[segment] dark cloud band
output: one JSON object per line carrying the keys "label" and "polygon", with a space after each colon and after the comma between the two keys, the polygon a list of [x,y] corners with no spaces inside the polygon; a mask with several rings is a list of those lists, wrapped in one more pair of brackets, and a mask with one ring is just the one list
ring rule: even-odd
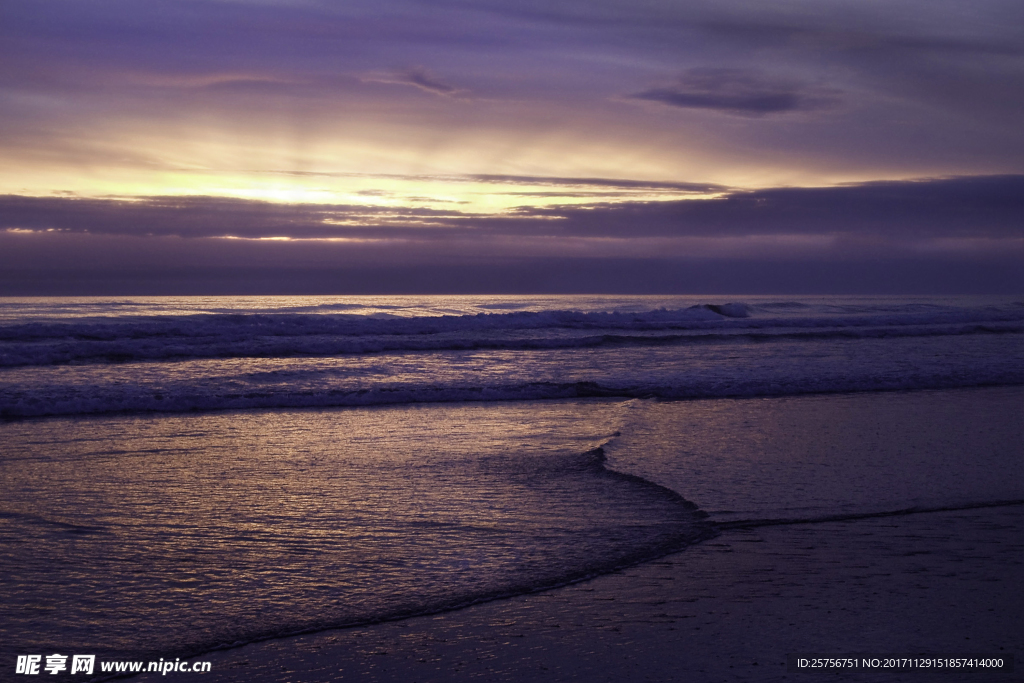
{"label": "dark cloud band", "polygon": [[1024,176],[1013,175],[870,183],[822,188],[785,188],[727,192],[715,198],[666,201],[621,201],[539,208],[524,206],[507,216],[437,209],[320,204],[284,204],[220,197],[153,197],[134,199],[0,196],[0,229],[142,236],[215,237],[316,239],[323,238],[440,240],[509,236],[618,239],[786,235],[825,235],[884,236],[889,239],[1022,237],[1024,222]]}

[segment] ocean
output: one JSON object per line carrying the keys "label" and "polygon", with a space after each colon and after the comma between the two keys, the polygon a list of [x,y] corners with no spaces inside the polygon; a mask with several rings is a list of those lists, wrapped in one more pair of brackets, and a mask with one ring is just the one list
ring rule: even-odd
{"label": "ocean", "polygon": [[[95,654],[99,660],[188,657],[248,642],[436,612],[564,585],[676,552],[736,526],[993,505],[1024,499],[1018,433],[1024,380],[1024,301],[1017,297],[724,297],[506,296],[340,297],[26,298],[0,301],[0,662],[26,654]],[[832,447],[851,432],[863,436],[865,459],[852,462]],[[869,438],[879,423],[914,426],[906,440]],[[967,466],[960,443],[978,443]]]}

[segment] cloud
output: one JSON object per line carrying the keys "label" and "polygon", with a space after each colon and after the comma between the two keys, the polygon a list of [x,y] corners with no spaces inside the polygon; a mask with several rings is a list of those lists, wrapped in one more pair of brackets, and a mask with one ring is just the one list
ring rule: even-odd
{"label": "cloud", "polygon": [[728,191],[714,198],[651,202],[629,201],[540,208],[525,206],[513,214],[476,214],[451,210],[318,204],[283,204],[219,197],[151,197],[129,200],[110,198],[0,196],[0,294],[436,292],[703,292],[1019,292],[1024,280],[1024,175],[878,182],[832,187]]}
{"label": "cloud", "polygon": [[662,87],[657,87],[626,96],[626,99],[650,101],[681,108],[715,110],[739,116],[761,116],[796,111],[808,111],[829,108],[838,102],[837,93],[823,88],[815,88],[767,77],[755,71],[736,69],[697,68],[688,70],[675,83]]}
{"label": "cloud", "polygon": [[334,238],[387,238],[395,233],[395,228],[407,234],[440,226],[447,231],[463,229],[459,220],[472,216],[457,212],[424,208],[305,204],[284,204],[231,198],[198,196],[179,197],[105,198],[28,197],[9,195],[0,197],[0,230],[156,237],[171,236],[191,238],[212,237],[230,237],[254,239],[280,237],[295,239]]}
{"label": "cloud", "polygon": [[0,230],[142,236],[321,239],[404,240],[436,243],[441,250],[452,239],[495,245],[495,240],[540,239],[555,251],[567,244],[615,240],[624,248],[658,251],[658,239],[728,239],[739,248],[744,238],[769,238],[777,244],[831,244],[840,238],[847,244],[912,244],[951,239],[998,246],[999,240],[1021,240],[1024,221],[1024,175],[877,182],[822,188],[772,188],[754,191],[728,191],[716,197],[665,201],[610,201],[551,207],[523,206],[508,214],[473,213],[450,209],[320,204],[285,204],[220,197],[151,197],[138,199],[0,196]]}
{"label": "cloud", "polygon": [[[989,16],[1000,13],[990,1],[988,8],[981,4],[973,17],[970,12],[954,15],[937,12],[928,16],[932,23],[917,21],[922,15],[900,15],[898,5],[892,5],[893,13],[872,8],[851,6],[832,13],[781,10],[752,13],[720,13],[695,21],[694,25],[709,33],[754,48],[790,48],[804,52],[809,47],[827,53],[873,52],[891,60],[916,53],[930,56],[955,55],[977,55],[1020,56],[1024,50],[1006,28],[991,23]],[[1019,9],[1006,16],[1006,22],[1011,23],[1024,17]]]}
{"label": "cloud", "polygon": [[452,95],[460,91],[458,88],[442,82],[432,76],[423,68],[414,68],[405,73],[405,82],[428,92],[448,96]]}
{"label": "cloud", "polygon": [[446,97],[450,97],[465,92],[464,90],[443,82],[422,67],[416,67],[394,74],[376,75],[365,77],[363,81],[400,85],[406,85],[415,87],[426,92]]}
{"label": "cloud", "polygon": [[[922,105],[947,114],[953,111],[1009,128],[1016,124],[1024,98],[1022,62],[1024,55],[1024,4],[988,0],[966,7],[942,6],[914,9],[912,3],[835,3],[815,8],[801,4],[765,6],[754,11],[712,13],[695,21],[695,30],[733,59],[746,55],[767,64],[794,66],[804,72],[819,72],[841,83],[842,90],[856,94],[858,105],[890,109],[898,102]],[[949,126],[949,122],[939,119],[933,125]],[[964,136],[976,132],[963,129]]]}
{"label": "cloud", "polygon": [[729,254],[714,258],[664,253],[640,258],[611,253],[532,256],[512,253],[484,258],[414,244],[383,248],[359,244],[159,238],[127,238],[116,236],[64,235],[34,238],[0,233],[0,294],[9,296],[60,295],[314,294],[537,293],[753,294],[896,293],[938,294],[991,293],[1018,294],[1024,286],[1024,269],[1019,258],[970,259],[954,255],[921,257],[905,253],[855,258],[816,254],[778,258]]}
{"label": "cloud", "polygon": [[[302,177],[350,177],[395,179],[407,181],[434,181],[448,183],[472,183],[521,186],[525,185],[567,187],[577,189],[587,187],[616,190],[659,191],[706,194],[727,191],[726,186],[710,183],[651,181],[631,179],[503,174],[437,174],[433,175],[409,174],[357,173],[352,172],[340,173],[335,172],[275,170],[262,173]],[[360,193],[378,192],[374,190]]]}
{"label": "cloud", "polygon": [[641,180],[577,177],[480,174],[464,176],[467,181],[500,184],[582,187],[594,187],[625,190],[656,190],[701,193],[721,192],[727,190],[724,186],[709,183],[663,182]]}
{"label": "cloud", "polygon": [[774,188],[752,191],[733,191],[711,199],[609,203],[577,207],[554,207],[535,211],[536,215],[557,216],[563,234],[656,236],[795,235],[846,235],[897,240],[922,240],[953,237],[1007,239],[1024,238],[1024,175],[962,177],[911,181],[885,181],[816,188]]}
{"label": "cloud", "polygon": [[[918,174],[1020,172],[1024,138],[1018,124],[1023,98],[1021,2],[984,0],[961,7],[927,5],[917,0],[878,4],[844,0],[755,3],[744,0],[638,3],[571,0],[555,3],[503,0],[423,2],[165,2],[147,3],[8,0],[1,23],[4,153],[13,148],[55,178],[68,176],[66,152],[108,141],[142,154],[161,146],[209,156],[195,161],[210,168],[234,158],[261,158],[261,166],[351,170],[427,168],[498,173],[525,170],[541,174],[608,173],[619,154],[638,175],[677,173],[682,177],[745,178],[840,178]],[[720,117],[651,117],[646,108],[609,103],[614,95],[680,112],[722,113]],[[810,131],[784,125],[796,114],[835,106],[842,91],[843,116],[818,117]],[[757,117],[782,124],[737,132],[734,117]],[[287,162],[252,154],[253,140],[286,156]],[[0,191],[26,191],[13,181]]]}

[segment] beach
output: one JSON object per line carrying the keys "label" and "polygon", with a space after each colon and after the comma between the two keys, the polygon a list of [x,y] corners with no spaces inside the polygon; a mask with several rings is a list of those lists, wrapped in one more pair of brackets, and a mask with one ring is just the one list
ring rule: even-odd
{"label": "beach", "polygon": [[[789,655],[1016,655],[1020,652],[1021,504],[1024,499],[1024,365],[1020,364],[1024,309],[1015,299],[831,297],[720,303],[691,298],[529,297],[13,300],[0,304],[0,485],[7,494],[0,512],[0,656],[13,665],[34,656],[94,656],[93,679],[201,662],[209,680],[625,680],[774,680],[831,676],[828,672],[788,671]],[[904,681],[907,671],[835,673]],[[992,675],[955,670],[953,677]]]}
{"label": "beach", "polygon": [[360,681],[625,681],[723,681],[946,680],[1019,681],[1020,673],[1001,675],[980,671],[940,674],[917,671],[889,672],[791,673],[786,670],[787,654],[800,652],[849,656],[855,653],[895,654],[1020,653],[1024,648],[1021,635],[1022,525],[1024,518],[1020,505],[1006,508],[922,514],[877,520],[733,531],[657,561],[572,586],[432,616],[263,643],[202,657],[213,667],[201,680]]}
{"label": "beach", "polygon": [[[735,462],[785,453],[795,460],[787,481],[762,479],[742,501],[746,520],[738,520],[736,510],[717,511],[722,527],[717,536],[659,559],[565,587],[423,617],[258,643],[204,657],[213,667],[203,680],[388,681],[563,681],[582,680],[611,681],[1021,680],[1020,672],[887,670],[789,672],[786,656],[799,653],[847,657],[855,655],[1007,656],[1024,652],[1024,597],[1018,587],[1024,579],[1024,504],[1006,497],[1019,490],[1022,390],[1015,388],[789,399],[660,404],[663,419],[684,413],[719,414],[718,428],[747,423],[749,432],[735,434],[720,452],[698,454],[701,459],[717,461],[716,483]],[[824,416],[838,411],[848,418],[822,443],[847,489],[845,500],[829,499],[851,518],[827,522],[820,500],[836,491],[820,478],[821,456],[794,448],[793,439],[807,441],[827,429]],[[790,519],[778,518],[778,508],[755,520],[750,497],[779,501],[782,487],[803,491],[803,505],[790,505]],[[787,428],[788,443],[749,442],[759,419]],[[961,496],[941,509],[939,478]],[[915,471],[893,455],[927,451]],[[886,481],[893,500],[864,495]],[[752,451],[726,459],[726,452],[745,442]],[[717,487],[695,486],[697,497],[718,495]],[[694,429],[673,421],[668,433]],[[942,420],[943,412],[959,414],[961,421]],[[613,454],[609,466],[623,465]]]}

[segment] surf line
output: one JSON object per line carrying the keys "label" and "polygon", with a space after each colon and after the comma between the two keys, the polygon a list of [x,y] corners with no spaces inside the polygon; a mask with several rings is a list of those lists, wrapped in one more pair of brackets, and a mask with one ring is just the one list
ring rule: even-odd
{"label": "surf line", "polygon": [[913,507],[897,510],[866,513],[858,513],[831,515],[809,518],[781,518],[754,520],[741,520],[717,522],[711,522],[718,530],[723,531],[738,529],[749,529],[759,527],[853,521],[867,519],[894,517],[918,514],[1002,507],[1019,506],[1024,505],[1024,499],[983,502],[949,506],[921,507]]}

